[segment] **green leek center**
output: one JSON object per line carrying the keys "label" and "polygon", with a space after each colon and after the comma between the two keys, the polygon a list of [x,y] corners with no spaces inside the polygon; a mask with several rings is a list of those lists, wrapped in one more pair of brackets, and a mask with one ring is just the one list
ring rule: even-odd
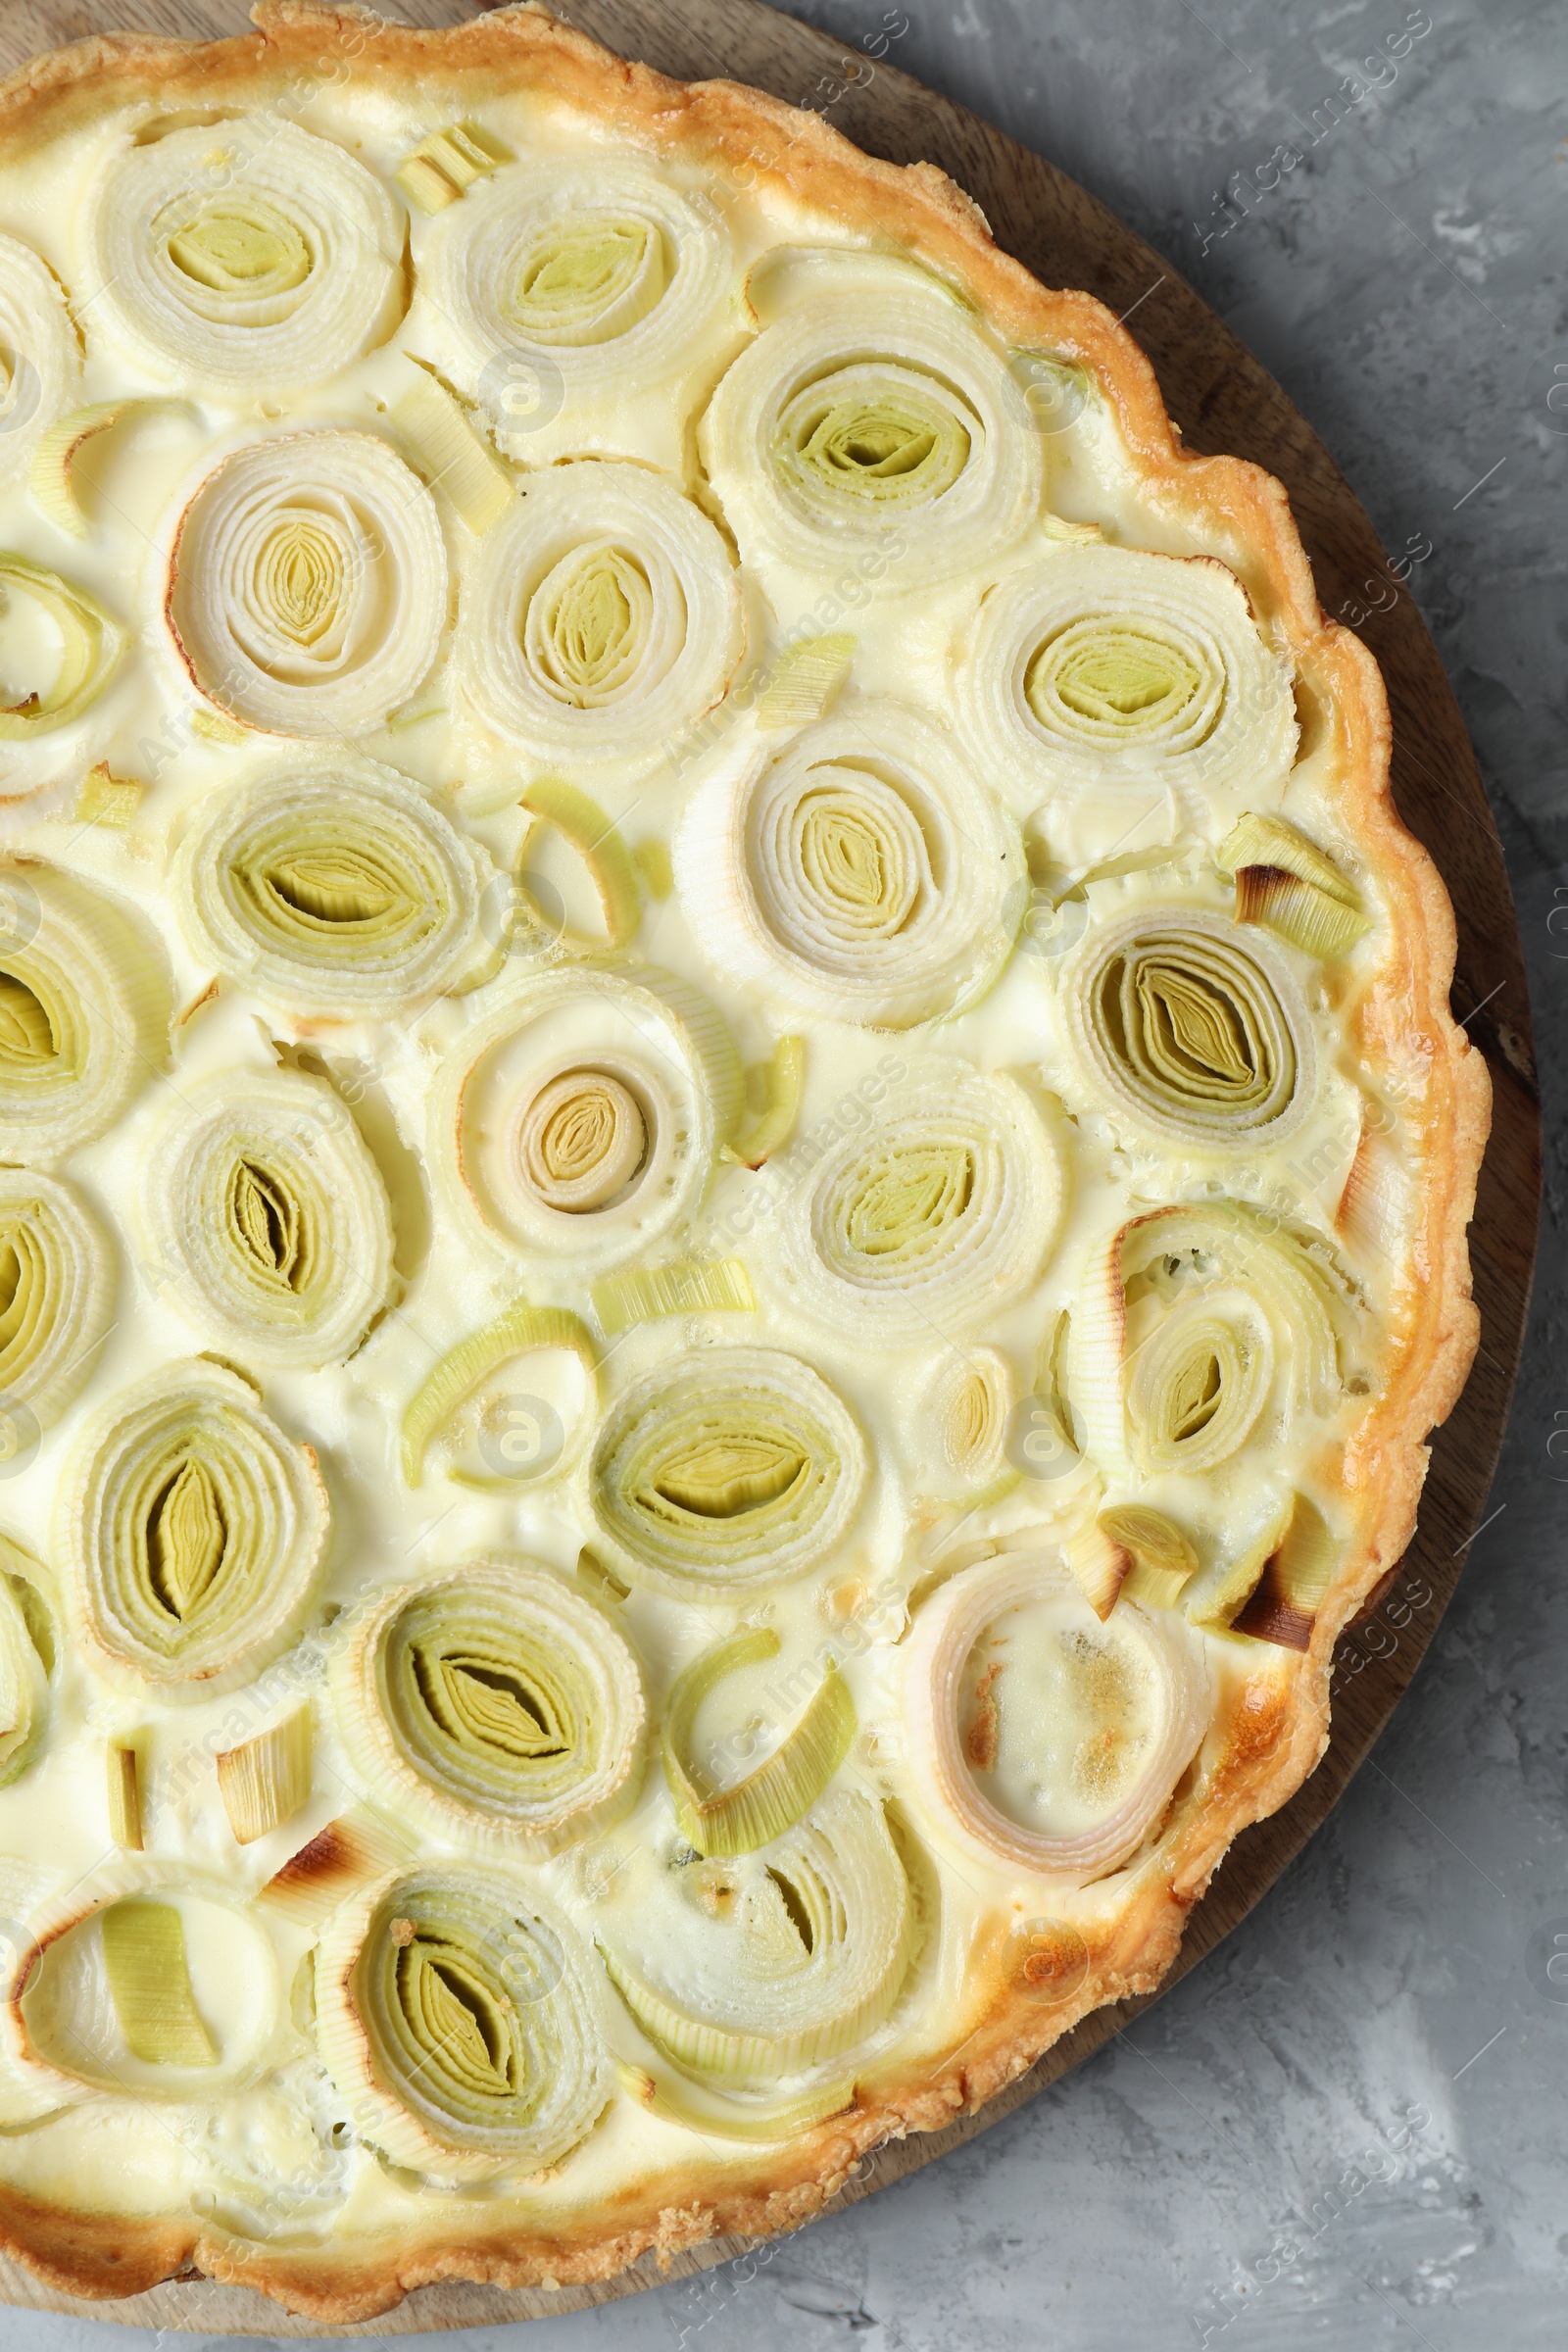
{"label": "green leek center", "polygon": [[148,1580],[155,1597],[170,1615],[182,1623],[188,1620],[220,1576],[228,1544],[228,1531],[222,1506],[209,1469],[188,1455],[160,1493],[149,1515],[146,1533]]}
{"label": "green leek center", "polygon": [[294,1293],[303,1287],[309,1255],[303,1232],[302,1204],[273,1173],[255,1161],[243,1159],[236,1162],[230,1180],[228,1200],[229,1228],[246,1259],[265,1280]]}
{"label": "green leek center", "polygon": [[50,1013],[42,1002],[23,980],[10,973],[0,972],[0,1071],[33,1075],[41,1065],[60,1059],[61,1046]]}
{"label": "green leek center", "polygon": [[173,264],[188,278],[213,293],[256,299],[293,291],[309,277],[315,262],[310,246],[297,224],[278,209],[254,196],[229,195],[202,208],[187,225],[169,236],[167,249]]}
{"label": "green leek center", "polygon": [[654,308],[665,289],[669,272],[662,235],[652,222],[591,214],[546,232],[528,249],[519,265],[511,305],[513,318],[527,337],[542,344],[596,342],[626,331]]}
{"label": "green leek center", "polygon": [[681,1510],[709,1520],[731,1519],[763,1508],[786,1496],[810,1474],[809,1457],[785,1441],[760,1438],[714,1440],[678,1454],[663,1466],[654,1483],[654,1492],[663,1500]]}

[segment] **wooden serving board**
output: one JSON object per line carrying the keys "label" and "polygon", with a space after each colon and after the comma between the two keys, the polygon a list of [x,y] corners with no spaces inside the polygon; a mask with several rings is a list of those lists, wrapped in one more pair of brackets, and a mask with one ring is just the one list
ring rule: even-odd
{"label": "wooden serving board", "polygon": [[[1399,811],[1444,872],[1459,925],[1453,1007],[1492,1069],[1494,1115],[1470,1239],[1483,1343],[1464,1396],[1435,1440],[1417,1535],[1405,1558],[1340,1644],[1330,1749],[1291,1805],[1241,1836],[1190,1924],[1170,1984],[1211,1951],[1282,1874],[1333,1807],[1402,1695],[1452,1591],[1490,1491],[1521,1350],[1533,1268],[1541,1169],[1541,1134],[1522,954],[1501,850],[1468,739],[1435,647],[1409,595],[1393,579],[1369,519],[1318,439],[1272,378],[1170,266],[1077,184],[957,105],[755,0],[555,0],[555,13],[618,52],[684,78],[729,76],[819,110],[863,149],[898,163],[936,162],[980,203],[999,241],[1049,285],[1090,289],[1119,317],[1130,313],[1189,449],[1252,458],[1285,482],[1326,612],[1357,622],[1385,674],[1395,719],[1394,782]],[[264,2336],[368,2335],[496,2324],[577,2309],[710,2267],[742,2251],[741,2240],[717,2240],[660,2271],[650,2256],[612,2282],[552,2293],[459,2284],[417,2289],[395,2311],[358,2327],[325,2329],[292,2318],[252,2290],[191,2278],[122,2301],[93,2302],[58,2293],[0,2258],[0,2301],[156,2328]],[[41,50],[96,32],[127,29],[203,38],[249,28],[242,0],[7,0],[0,18],[0,74]],[[837,2202],[856,2200],[934,2160],[1016,2108],[1092,2054],[1149,2003],[1131,2002],[1093,2015],[977,2116],[878,2151]],[[473,0],[388,0],[387,13],[429,26],[479,14]]]}

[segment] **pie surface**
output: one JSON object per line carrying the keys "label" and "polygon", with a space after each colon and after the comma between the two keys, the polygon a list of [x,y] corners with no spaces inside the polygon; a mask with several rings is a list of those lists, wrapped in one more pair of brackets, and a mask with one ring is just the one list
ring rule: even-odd
{"label": "pie surface", "polygon": [[60,2286],[122,2296],[191,2265],[328,2321],[368,2318],[441,2277],[544,2285],[610,2277],[641,2253],[808,2219],[867,2149],[983,2103],[1092,2008],[1156,1984],[1231,1838],[1289,1798],[1323,1752],[1333,1641],[1409,1541],[1426,1454],[1476,1347],[1464,1236],[1488,1116],[1485,1068],[1447,1014],[1453,921],[1440,878],[1393,811],[1383,682],[1360,643],[1323,618],[1281,488],[1248,464],[1183,456],[1143,355],[1090,296],[1041,289],[939,172],[869,162],[818,120],[728,83],[672,84],[522,7],[439,35],[288,0],[211,47],[115,37],[42,59],[0,92],[0,1885],[8,1962],[0,2051],[0,2238]]}

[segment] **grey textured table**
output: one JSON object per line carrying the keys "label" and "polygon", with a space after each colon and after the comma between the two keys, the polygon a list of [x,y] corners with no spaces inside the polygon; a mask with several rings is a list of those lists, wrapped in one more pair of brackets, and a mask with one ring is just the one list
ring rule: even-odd
{"label": "grey textured table", "polygon": [[[1557,1933],[1568,1956],[1568,1580],[1560,1567],[1568,1495],[1562,1109],[1568,1099],[1568,760],[1563,520],[1568,467],[1568,305],[1560,222],[1568,179],[1568,20],[1550,0],[1433,0],[1432,11],[1349,0],[795,0],[795,13],[948,91],[1072,172],[1171,258],[1276,374],[1347,471],[1428,618],[1457,688],[1503,832],[1529,958],[1547,1121],[1546,1219],[1530,1348],[1489,1522],[1409,1698],[1323,1834],[1221,1951],[1100,2057],[954,2157],[738,2267],[527,2330],[524,2352],[618,2352],[672,2343],[713,2352],[1053,2347],[1431,2347],[1560,2345],[1568,2272],[1568,1986],[1547,1976]],[[156,2339],[16,2310],[0,2314],[0,2352],[136,2352]],[[507,2328],[438,2340],[477,2352]]]}

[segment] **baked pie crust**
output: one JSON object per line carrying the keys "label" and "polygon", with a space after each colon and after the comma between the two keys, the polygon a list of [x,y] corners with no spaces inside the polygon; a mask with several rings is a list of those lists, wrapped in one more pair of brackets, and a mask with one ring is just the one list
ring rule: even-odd
{"label": "baked pie crust", "polygon": [[115,35],[41,58],[0,91],[0,658],[12,695],[0,713],[0,1366],[11,1476],[0,1492],[0,1895],[10,1953],[0,2068],[0,2238],[56,2287],[122,2297],[191,2266],[329,2323],[373,2317],[422,2282],[576,2283],[723,2232],[767,2233],[810,2217],[868,2149],[983,2104],[1092,2008],[1157,1984],[1232,1838],[1287,1801],[1324,1751],[1333,1641],[1410,1539],[1430,1430],[1454,1403],[1477,1343],[1464,1242],[1490,1101],[1485,1066],[1448,1016],[1453,922],[1440,877],[1393,810],[1384,687],[1361,643],[1322,616],[1282,487],[1250,464],[1184,454],[1141,351],[1090,296],[1039,287],[940,172],[869,161],[818,118],[731,83],[675,84],[522,5],[436,33],[301,0],[263,0],[255,34],[203,46]]}

